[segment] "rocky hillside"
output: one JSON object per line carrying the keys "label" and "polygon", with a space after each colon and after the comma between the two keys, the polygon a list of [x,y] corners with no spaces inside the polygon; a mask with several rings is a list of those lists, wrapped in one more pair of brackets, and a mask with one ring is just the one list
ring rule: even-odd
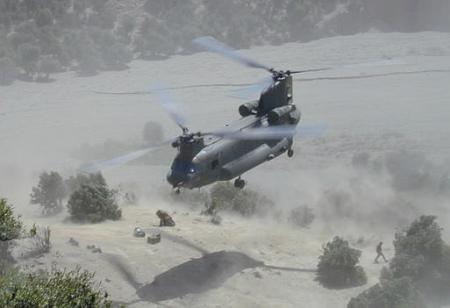
{"label": "rocky hillside", "polygon": [[275,1],[267,0],[130,0],[123,1],[112,0],[0,0],[0,84],[9,84],[18,78],[22,80],[48,82],[52,73],[64,70],[74,70],[84,75],[91,75],[103,70],[116,70],[126,68],[126,64],[134,58],[148,59],[163,58],[174,54],[195,52],[194,47],[190,43],[193,38],[209,34],[237,48],[246,48],[253,45],[276,44],[292,41],[305,41],[326,36],[351,34],[375,29],[383,31],[401,31],[450,30],[450,22],[447,17],[450,6],[448,0],[382,0],[378,1],[360,0],[328,0],[306,1],[284,0]]}

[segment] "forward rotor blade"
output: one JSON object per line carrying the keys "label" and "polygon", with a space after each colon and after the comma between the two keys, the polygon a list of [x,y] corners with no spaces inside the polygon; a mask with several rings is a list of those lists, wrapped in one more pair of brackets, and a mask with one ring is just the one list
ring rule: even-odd
{"label": "forward rotor blade", "polygon": [[248,57],[241,54],[235,50],[228,46],[218,41],[212,37],[208,36],[194,39],[192,42],[212,52],[217,53],[234,61],[245,65],[249,67],[263,69],[271,72],[271,68],[256,61]]}
{"label": "forward rotor blade", "polygon": [[290,71],[290,74],[297,74],[313,72],[325,71],[333,69],[332,67],[327,67],[323,68],[311,69],[302,70]]}
{"label": "forward rotor blade", "polygon": [[227,139],[242,140],[275,140],[285,138],[290,138],[295,136],[301,136],[305,137],[309,136],[315,137],[319,136],[323,134],[327,128],[327,125],[323,124],[319,124],[321,125],[305,126],[307,125],[298,127],[293,125],[271,126],[267,127],[257,128],[242,130],[238,131],[222,130],[215,131],[209,134]]}
{"label": "forward rotor blade", "polygon": [[86,173],[94,173],[110,168],[117,166],[120,166],[137,159],[147,154],[159,149],[163,146],[172,141],[171,140],[154,147],[151,147],[135,151],[115,158],[108,160],[99,162],[80,168],[80,171]]}
{"label": "forward rotor blade", "polygon": [[266,90],[271,87],[274,83],[273,77],[269,76],[252,85],[245,87],[232,91],[232,92],[231,96],[234,97],[247,100],[256,99]]}
{"label": "forward rotor blade", "polygon": [[154,85],[151,89],[151,93],[154,93],[158,97],[158,101],[163,108],[170,116],[174,121],[183,131],[187,130],[186,121],[185,119],[179,112],[176,101],[172,95],[167,91],[167,86],[161,83]]}

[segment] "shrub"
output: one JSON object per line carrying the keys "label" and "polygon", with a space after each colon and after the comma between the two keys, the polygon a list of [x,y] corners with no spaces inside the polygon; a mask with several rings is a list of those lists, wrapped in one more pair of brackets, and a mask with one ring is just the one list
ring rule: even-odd
{"label": "shrub", "polygon": [[413,284],[409,278],[400,278],[398,279],[384,281],[368,289],[356,297],[351,299],[346,308],[425,308],[426,306],[420,293]]}
{"label": "shrub", "polygon": [[117,220],[121,218],[121,211],[118,206],[115,196],[116,194],[114,190],[110,190],[106,185],[100,185],[93,186],[83,185],[72,194],[68,202],[68,207],[72,220],[79,221],[85,221],[93,223],[100,222],[108,219],[113,220]]}
{"label": "shrub", "polygon": [[11,84],[16,80],[18,75],[18,71],[16,66],[10,58],[3,57],[5,58],[0,58],[0,85],[9,85]]}
{"label": "shrub", "polygon": [[98,290],[98,286],[93,281],[94,274],[87,272],[82,272],[78,269],[73,271],[59,271],[55,270],[51,273],[31,274],[24,274],[16,272],[12,272],[7,276],[0,277],[0,306],[3,307],[111,307],[111,302],[107,299],[108,294]]}
{"label": "shrub", "polygon": [[292,210],[291,211],[289,215],[288,220],[291,224],[304,228],[309,226],[313,221],[315,217],[314,213],[313,213],[312,209],[305,205],[306,206],[301,206],[296,208]]}
{"label": "shrub", "polygon": [[29,43],[24,43],[18,47],[18,53],[19,65],[23,68],[27,75],[32,75],[36,70],[36,66],[40,56],[40,49],[36,46],[33,45]]}
{"label": "shrub", "polygon": [[42,207],[43,213],[47,215],[56,213],[62,210],[62,200],[66,197],[67,193],[62,177],[56,172],[53,171],[49,173],[45,172],[40,174],[38,186],[32,188],[31,199],[31,204],[38,204]]}
{"label": "shrub", "polygon": [[254,191],[247,189],[244,190],[236,188],[229,182],[222,182],[214,184],[210,191],[210,200],[206,204],[206,212],[212,212],[208,207],[214,206],[213,212],[217,212],[221,210],[225,210],[237,212],[243,216],[251,216],[257,214],[264,215],[273,205],[272,201],[266,197],[261,195]]}
{"label": "shrub", "polygon": [[38,67],[38,71],[39,73],[44,75],[43,79],[44,81],[48,81],[50,79],[50,75],[51,73],[55,73],[61,70],[61,66],[58,60],[57,60],[51,56],[44,56],[39,60]]}
{"label": "shrub", "polygon": [[31,248],[30,246],[30,252],[26,253],[25,257],[36,257],[44,254],[49,252],[51,247],[50,237],[51,233],[49,226],[44,228],[40,228],[36,229],[35,234],[31,236],[32,246]]}
{"label": "shrub", "polygon": [[359,259],[361,255],[361,251],[350,247],[348,242],[339,237],[335,237],[332,242],[327,243],[324,249],[323,255],[319,256],[319,261],[317,275],[317,280],[327,287],[334,288],[340,288],[364,285],[367,281],[367,277],[362,267],[356,265],[359,263]]}
{"label": "shrub", "polygon": [[7,203],[6,199],[0,198],[0,241],[6,241],[18,238],[22,231],[22,223],[19,219],[14,217],[13,207]]}
{"label": "shrub", "polygon": [[101,173],[97,173],[93,174],[77,174],[76,176],[72,176],[65,180],[65,184],[69,195],[78,190],[84,185],[89,186],[105,186],[107,185],[105,180]]}

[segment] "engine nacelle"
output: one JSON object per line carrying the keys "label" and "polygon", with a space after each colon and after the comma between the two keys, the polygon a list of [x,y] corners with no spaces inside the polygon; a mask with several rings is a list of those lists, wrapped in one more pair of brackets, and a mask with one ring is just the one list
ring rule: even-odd
{"label": "engine nacelle", "polygon": [[[281,124],[285,122],[289,122],[285,124],[296,124],[291,122],[296,121],[298,116],[298,121],[299,119],[299,113],[297,110],[295,105],[291,104],[289,105],[283,106],[276,108],[272,110],[268,113],[268,120],[269,124],[273,125],[276,124]],[[291,112],[292,114],[292,120],[291,117]]]}
{"label": "engine nacelle", "polygon": [[239,112],[242,117],[246,117],[256,112],[259,106],[259,101],[253,101],[241,105],[239,108]]}

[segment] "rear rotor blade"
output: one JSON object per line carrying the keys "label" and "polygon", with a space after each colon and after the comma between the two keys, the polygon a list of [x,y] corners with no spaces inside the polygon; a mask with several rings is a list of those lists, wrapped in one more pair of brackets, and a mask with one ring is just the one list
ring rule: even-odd
{"label": "rear rotor blade", "polygon": [[174,121],[183,131],[187,131],[186,121],[184,117],[180,113],[178,109],[176,101],[172,95],[165,89],[169,88],[162,83],[159,83],[154,85],[151,89],[151,93],[154,93],[158,97],[158,101],[163,108],[170,116]]}
{"label": "rear rotor blade", "polygon": [[249,67],[263,69],[271,72],[272,70],[271,68],[256,61],[248,57],[241,54],[235,50],[224,44],[209,36],[194,39],[192,42],[212,52],[217,53],[234,61],[245,65]]}
{"label": "rear rotor blade", "polygon": [[252,85],[245,87],[232,91],[232,92],[231,96],[234,97],[247,100],[256,99],[266,90],[271,87],[274,83],[273,77],[269,76]]}

